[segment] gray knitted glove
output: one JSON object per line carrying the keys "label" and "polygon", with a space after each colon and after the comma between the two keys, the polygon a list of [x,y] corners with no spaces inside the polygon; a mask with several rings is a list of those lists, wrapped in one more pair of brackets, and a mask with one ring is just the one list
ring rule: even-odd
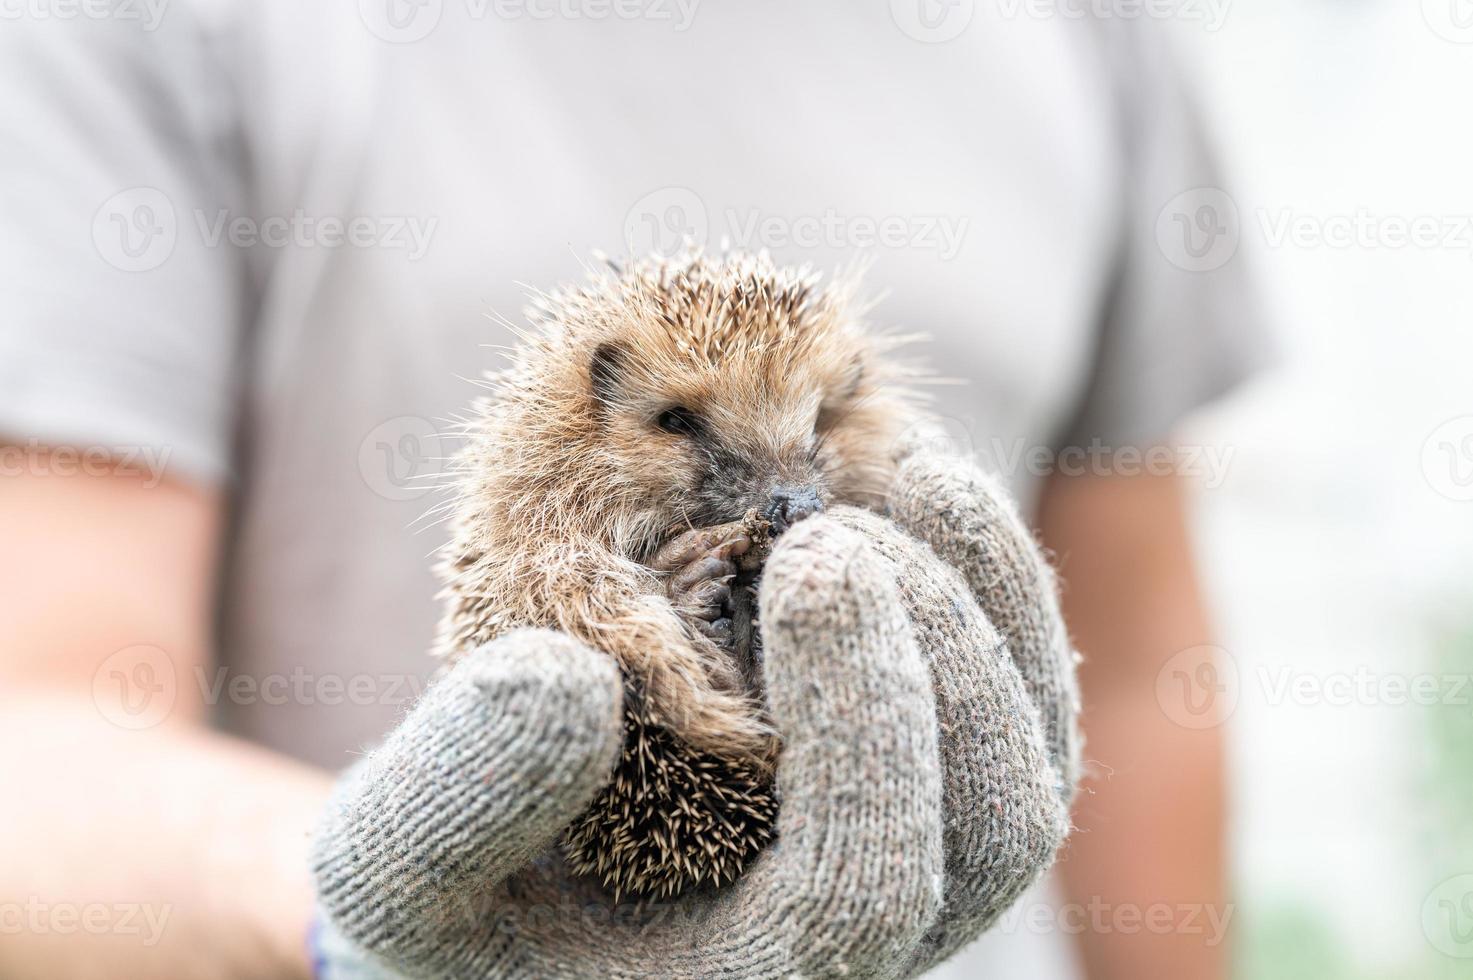
{"label": "gray knitted glove", "polygon": [[[915,976],[978,934],[1050,863],[1066,832],[1074,750],[1071,656],[1057,617],[1051,579],[1021,525],[984,480],[943,465],[912,461],[896,486],[895,519],[947,554],[982,566],[964,578],[922,543],[874,513],[842,509],[798,525],[781,539],[766,567],[761,594],[769,713],[786,740],[777,776],[782,799],[777,838],[736,883],[665,902],[611,902],[595,882],[569,876],[555,847],[560,832],[587,806],[614,768],[622,739],[621,682],[613,661],[556,633],[529,630],[506,636],[466,658],[430,690],[386,743],[343,778],[317,837],[315,863],[322,913],[322,974],[327,977],[731,978]],[[920,503],[934,489],[957,494],[943,505]],[[1038,695],[1065,699],[1040,709]]]}
{"label": "gray knitted glove", "polygon": [[[1001,483],[962,459],[924,454],[911,455],[902,465],[891,496],[890,516],[959,573],[987,619],[978,630],[957,638],[930,635],[948,626],[945,614],[926,613],[957,594],[951,574],[928,574],[930,566],[918,559],[899,580],[916,624],[921,649],[930,655],[940,725],[944,789],[947,902],[922,951],[922,967],[935,965],[975,938],[1020,896],[1051,862],[1068,829],[1068,811],[1079,775],[1082,741],[1076,724],[1080,706],[1075,667],[1079,658],[1070,641],[1058,606],[1055,576]],[[895,535],[876,535],[877,547],[897,541]],[[1005,649],[1007,660],[978,654]],[[1045,750],[1040,760],[1034,739],[1042,737]],[[925,600],[915,596],[917,587],[930,591]]]}

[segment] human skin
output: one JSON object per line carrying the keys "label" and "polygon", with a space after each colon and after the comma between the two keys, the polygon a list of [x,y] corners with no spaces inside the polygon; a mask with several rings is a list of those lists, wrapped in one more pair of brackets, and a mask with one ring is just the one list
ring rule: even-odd
{"label": "human skin", "polygon": [[[308,834],[330,787],[329,775],[208,730],[199,685],[183,681],[210,661],[209,627],[222,505],[219,493],[168,482],[152,487],[140,475],[48,475],[42,472],[0,477],[0,742],[0,783],[7,801],[0,808],[0,976],[212,978],[308,976],[304,940],[312,906],[307,867]],[[181,680],[171,710],[155,724],[136,730],[113,723],[122,716],[106,682],[94,688],[93,677],[111,654],[139,644],[155,647]]]}
{"label": "human skin", "polygon": [[[75,977],[235,978],[309,976],[304,939],[313,904],[307,869],[308,838],[332,781],[330,775],[208,730],[198,685],[181,684],[168,717],[141,731],[122,727],[93,677],[114,652],[143,643],[158,648],[181,678],[209,664],[213,589],[224,503],[219,492],[167,480],[155,487],[135,473],[46,475],[44,466],[0,480],[0,624],[0,785],[19,788],[0,809],[0,913],[0,974]],[[1086,753],[1108,777],[1089,779],[1075,812],[1076,834],[1061,866],[1071,902],[1138,903],[1223,902],[1221,862],[1222,766],[1220,734],[1178,729],[1154,702],[1154,674],[1167,657],[1207,636],[1192,570],[1180,484],[1172,478],[1087,478],[1055,479],[1045,491],[1041,512],[1045,540],[1063,559],[1066,614],[1084,651]],[[1091,978],[1166,976],[1212,980],[1223,975],[1226,952],[1198,935],[1086,930],[1080,946]],[[112,928],[88,931],[64,916],[102,903]],[[124,906],[138,907],[125,930]]]}
{"label": "human skin", "polygon": [[[1141,977],[1218,980],[1228,974],[1230,943],[1211,923],[1232,924],[1225,877],[1224,827],[1226,808],[1223,728],[1185,728],[1174,722],[1156,698],[1156,676],[1172,654],[1213,640],[1196,577],[1188,527],[1189,484],[1179,476],[1109,476],[1054,476],[1043,494],[1039,516],[1042,540],[1055,554],[1064,581],[1063,608],[1076,645],[1086,655],[1081,666],[1086,773],[1072,813],[1076,829],[1057,868],[1072,919],[1061,911],[1059,921],[1079,930],[1078,947],[1089,980],[1136,980]],[[1169,905],[1173,925],[1144,928],[1145,915]]]}

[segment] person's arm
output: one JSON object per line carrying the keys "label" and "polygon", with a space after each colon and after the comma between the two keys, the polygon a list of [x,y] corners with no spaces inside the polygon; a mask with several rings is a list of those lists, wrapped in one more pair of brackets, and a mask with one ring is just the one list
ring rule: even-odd
{"label": "person's arm", "polygon": [[[1222,728],[1189,729],[1173,722],[1156,699],[1156,674],[1174,653],[1212,640],[1193,567],[1182,478],[1165,476],[1055,476],[1041,499],[1040,520],[1044,543],[1056,553],[1065,583],[1063,611],[1084,659],[1081,670],[1086,758],[1097,772],[1085,780],[1074,809],[1075,832],[1060,868],[1071,910],[1070,925],[1081,925],[1080,950],[1090,980],[1136,980],[1143,977],[1213,980],[1226,976],[1230,951],[1223,930],[1231,922],[1224,872],[1225,775]],[[1162,930],[1163,905],[1171,908],[1173,927]]]}
{"label": "person's arm", "polygon": [[117,472],[103,476],[33,474],[0,475],[0,624],[0,785],[6,788],[0,824],[0,975],[63,977],[305,977],[305,931],[313,907],[306,860],[309,832],[327,794],[327,776],[206,730],[202,676],[209,663],[212,595],[221,507],[219,494],[167,481],[152,487],[141,477]]}

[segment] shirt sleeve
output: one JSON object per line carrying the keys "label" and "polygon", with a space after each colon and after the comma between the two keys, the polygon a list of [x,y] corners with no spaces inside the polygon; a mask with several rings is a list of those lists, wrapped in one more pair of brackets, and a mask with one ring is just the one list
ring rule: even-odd
{"label": "shirt sleeve", "polygon": [[0,443],[64,446],[127,457],[148,451],[173,475],[212,483],[227,476],[235,396],[235,363],[242,332],[245,277],[239,254],[209,231],[240,205],[242,168],[229,89],[207,33],[187,3],[112,6],[107,16],[21,17],[6,21],[0,41],[0,214]]}
{"label": "shirt sleeve", "polygon": [[1202,114],[1159,24],[1117,22],[1104,27],[1111,66],[1119,85],[1122,174],[1120,238],[1102,306],[1091,375],[1060,445],[1144,446],[1164,441],[1178,421],[1197,408],[1224,395],[1272,359],[1270,337],[1242,241],[1244,226],[1236,193],[1211,142]]}

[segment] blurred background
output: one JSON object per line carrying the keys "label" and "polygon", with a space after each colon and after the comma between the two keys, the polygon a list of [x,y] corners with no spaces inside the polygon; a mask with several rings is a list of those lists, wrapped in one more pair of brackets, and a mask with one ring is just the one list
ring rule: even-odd
{"label": "blurred background", "polygon": [[[1107,7],[1120,17],[1150,11],[1175,41],[1223,159],[1224,187],[1166,202],[1156,231],[1161,251],[1178,269],[1211,271],[1235,261],[1253,270],[1276,347],[1274,364],[1229,398],[1194,416],[1178,435],[1201,458],[1193,501],[1200,557],[1220,646],[1169,660],[1157,678],[1159,708],[1184,728],[1222,724],[1230,743],[1233,974],[1250,980],[1448,980],[1473,976],[1473,0],[894,0],[895,23],[917,42],[949,41],[945,26]],[[310,628],[338,639],[357,671],[397,683],[371,710],[335,709],[368,732],[397,717],[433,667],[420,653],[437,617],[428,557],[440,532],[408,533],[452,445],[446,418],[476,392],[460,382],[490,331],[486,308],[515,319],[524,287],[487,270],[556,269],[566,279],[622,226],[634,246],[675,242],[740,186],[671,165],[652,173],[633,156],[588,162],[580,144],[557,142],[585,124],[557,93],[495,92],[500,125],[546,142],[545,160],[510,149],[495,126],[464,132],[444,95],[490,85],[475,48],[490,35],[464,32],[452,12],[432,46],[404,33],[437,2],[366,3],[333,14],[348,24],[342,49],[320,58],[313,34],[279,55],[299,78],[355,86],[375,57],[393,68],[334,119],[370,132],[370,107],[426,142],[419,155],[324,139],[316,184],[293,172],[302,131],[319,124],[271,70],[250,77],[263,97],[262,129],[280,137],[276,199],[339,217],[350,204],[382,215],[433,214],[406,248],[359,249],[346,275],[329,248],[258,248],[221,288],[230,298],[247,280],[266,297],[251,313],[295,323],[331,320],[321,308],[323,294],[335,299],[339,329],[261,353],[260,375],[300,382],[301,352],[368,365],[355,389],[320,392],[309,382],[291,390],[301,401],[262,399],[260,427],[301,455],[262,456],[249,491],[314,500],[326,515],[247,514],[255,548],[241,549],[267,571],[278,556],[297,556],[296,578],[265,576],[232,625],[271,654],[258,678],[300,669]],[[152,159],[104,162],[105,192],[76,194],[66,228],[97,222],[132,243],[131,219],[152,209],[187,212],[154,186],[168,178]],[[518,217],[514,206],[467,216],[456,189],[481,183],[487,161],[559,184],[565,194],[544,202],[548,227],[529,245],[496,222]],[[215,720],[315,762],[340,765],[341,746],[317,743],[309,704],[209,703]],[[926,197],[925,179],[908,187],[869,188],[795,165],[771,212],[810,215],[803,196],[874,194],[874,208]],[[202,249],[181,216],[161,255],[98,250],[116,281],[137,285],[156,266],[186,282]],[[873,279],[882,287],[896,268],[903,302],[924,312],[933,264],[953,257],[881,249]],[[582,109],[596,124],[589,141],[621,147],[640,141],[617,113],[600,113],[622,97],[613,85]],[[353,541],[374,561],[339,569],[304,544],[315,532]],[[976,212],[1023,228],[1081,216],[1011,211],[1006,187]],[[1059,910],[1005,916],[998,931],[1060,931]],[[120,649],[131,677],[138,666],[177,668],[178,651]],[[318,620],[272,634],[260,613],[312,608]],[[567,25],[570,61],[601,42],[600,25]],[[18,26],[43,0],[0,4],[0,33]],[[1033,63],[1027,23],[998,73]],[[849,249],[801,246],[777,257],[827,263]],[[702,13],[701,43],[709,45],[733,7]],[[429,321],[445,328],[440,350],[403,328]],[[975,234],[969,245],[1014,256],[1006,235]],[[520,77],[517,56],[536,60],[500,33],[509,77]],[[965,421],[950,435],[985,451],[982,431]],[[195,447],[182,437],[174,447],[189,476]],[[197,427],[224,432],[231,424],[224,409]],[[300,457],[326,460],[322,472],[298,475]],[[145,18],[164,17],[167,0],[138,5]],[[277,4],[271,26],[294,25],[295,13]],[[405,624],[386,641],[374,615]],[[948,107],[915,108],[918,129]],[[93,241],[65,240],[95,265]],[[198,3],[201,22],[230,4]],[[1173,235],[1206,232],[1203,250]],[[780,71],[761,80],[786,98]],[[176,708],[173,689],[149,726]],[[108,143],[77,142],[100,160]],[[209,807],[188,797],[173,810]]]}
{"label": "blurred background", "polygon": [[[1266,1],[1238,0],[1216,33],[1178,25],[1237,175],[1244,251],[1261,272],[1280,341],[1280,363],[1233,399],[1194,421],[1191,440],[1236,448],[1224,482],[1198,495],[1203,555],[1230,676],[1221,678],[1235,769],[1234,868],[1239,904],[1240,976],[1256,978],[1445,978],[1473,976],[1473,583],[1473,147],[1466,100],[1473,87],[1473,4],[1456,0]],[[1437,230],[1415,245],[1399,229],[1414,225]]]}

